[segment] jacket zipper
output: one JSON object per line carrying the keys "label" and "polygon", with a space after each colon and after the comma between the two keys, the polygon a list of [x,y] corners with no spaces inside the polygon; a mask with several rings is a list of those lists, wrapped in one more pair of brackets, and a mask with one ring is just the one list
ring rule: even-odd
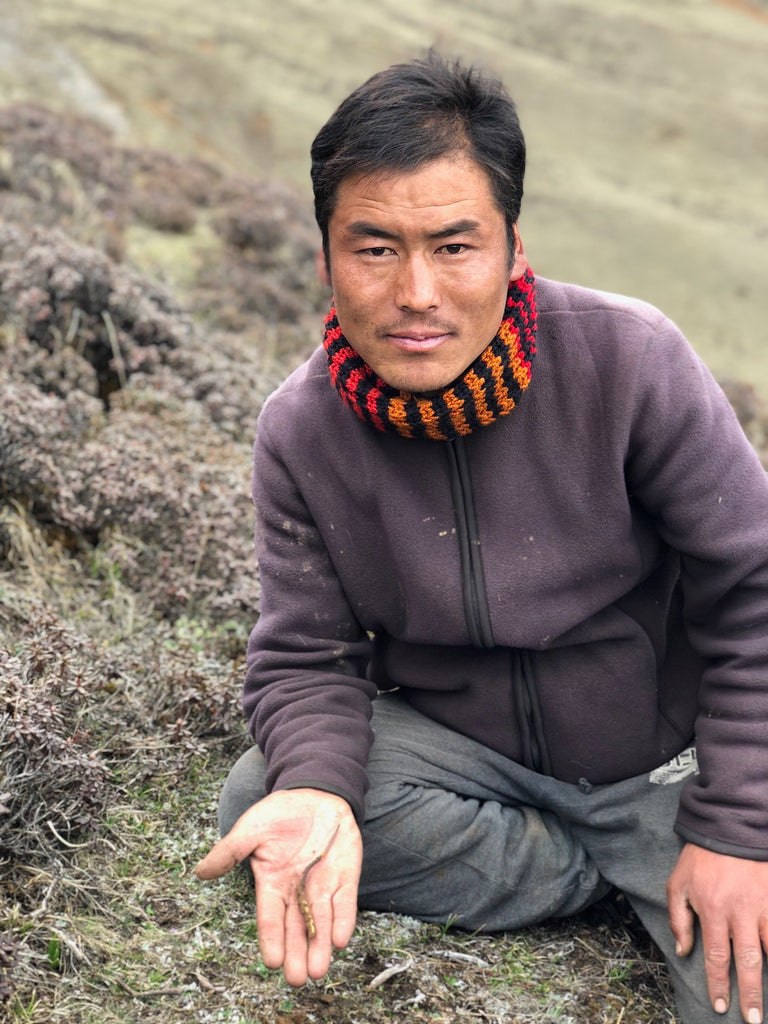
{"label": "jacket zipper", "polygon": [[452,497],[456,520],[460,554],[461,579],[465,616],[472,644],[477,647],[491,648],[495,646],[488,604],[472,488],[465,446],[461,437],[447,442]]}
{"label": "jacket zipper", "polygon": [[513,652],[513,687],[517,688],[515,700],[520,711],[520,720],[524,725],[525,734],[524,738],[525,766],[541,774],[551,775],[551,760],[545,738],[540,706],[536,690],[532,683],[533,673],[529,664],[530,651],[516,648]]}
{"label": "jacket zipper", "polygon": [[[472,644],[477,647],[488,648],[496,646],[493,634],[482,562],[474,499],[465,444],[461,437],[447,442],[451,491],[456,520],[460,554],[461,584],[465,616]],[[520,724],[524,766],[541,773],[550,774],[550,760],[544,735],[537,695],[528,681],[532,674],[525,669],[529,656],[527,651],[512,650],[511,682],[514,702]]]}

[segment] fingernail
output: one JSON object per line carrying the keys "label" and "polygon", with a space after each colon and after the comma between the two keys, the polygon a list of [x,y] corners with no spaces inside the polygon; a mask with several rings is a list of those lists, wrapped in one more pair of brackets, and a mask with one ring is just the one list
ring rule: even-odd
{"label": "fingernail", "polygon": [[719,1014],[725,1014],[727,1011],[727,1004],[724,998],[719,998],[715,1001],[714,1006],[715,1012]]}
{"label": "fingernail", "polygon": [[756,1008],[749,1009],[747,1020],[749,1024],[761,1024],[762,1019],[762,1015],[760,1011]]}
{"label": "fingernail", "polygon": [[681,957],[683,953],[682,946],[680,942],[677,942],[675,948],[676,956]]}

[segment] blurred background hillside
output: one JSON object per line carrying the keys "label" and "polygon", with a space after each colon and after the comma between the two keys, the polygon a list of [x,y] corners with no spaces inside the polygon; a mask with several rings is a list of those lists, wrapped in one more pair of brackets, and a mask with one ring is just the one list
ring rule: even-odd
{"label": "blurred background hillside", "polygon": [[717,375],[747,380],[768,396],[768,174],[768,3],[731,0],[380,0],[375,5],[339,0],[66,0],[2,0],[0,7],[0,105],[29,100],[96,119],[113,130],[117,142],[201,157],[231,172],[292,182],[308,197],[308,150],[313,134],[343,96],[373,71],[435,45],[445,53],[477,61],[500,73],[518,102],[529,143],[530,163],[521,229],[535,272],[640,296],[660,306],[678,322]]}

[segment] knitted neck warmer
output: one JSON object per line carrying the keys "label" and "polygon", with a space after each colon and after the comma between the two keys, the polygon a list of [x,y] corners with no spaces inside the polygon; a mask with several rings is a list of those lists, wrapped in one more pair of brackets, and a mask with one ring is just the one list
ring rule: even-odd
{"label": "knitted neck warmer", "polygon": [[409,438],[447,440],[470,433],[477,427],[489,424],[510,412],[531,380],[531,363],[535,354],[536,320],[535,279],[529,268],[521,279],[510,282],[506,306],[507,312],[494,339],[461,376],[450,384],[434,392],[410,393],[392,387],[382,380],[351,346],[342,332],[333,305],[326,319],[323,344],[326,351],[331,379],[343,399],[362,420],[380,431],[393,432]]}

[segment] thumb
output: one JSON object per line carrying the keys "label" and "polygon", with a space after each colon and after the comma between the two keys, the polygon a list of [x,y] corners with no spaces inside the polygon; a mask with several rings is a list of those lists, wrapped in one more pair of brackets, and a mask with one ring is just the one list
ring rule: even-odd
{"label": "thumb", "polygon": [[197,877],[202,880],[210,880],[222,877],[244,860],[253,852],[253,841],[248,841],[247,837],[242,836],[238,839],[231,831],[229,834],[216,843],[208,853],[196,866],[194,870]]}

